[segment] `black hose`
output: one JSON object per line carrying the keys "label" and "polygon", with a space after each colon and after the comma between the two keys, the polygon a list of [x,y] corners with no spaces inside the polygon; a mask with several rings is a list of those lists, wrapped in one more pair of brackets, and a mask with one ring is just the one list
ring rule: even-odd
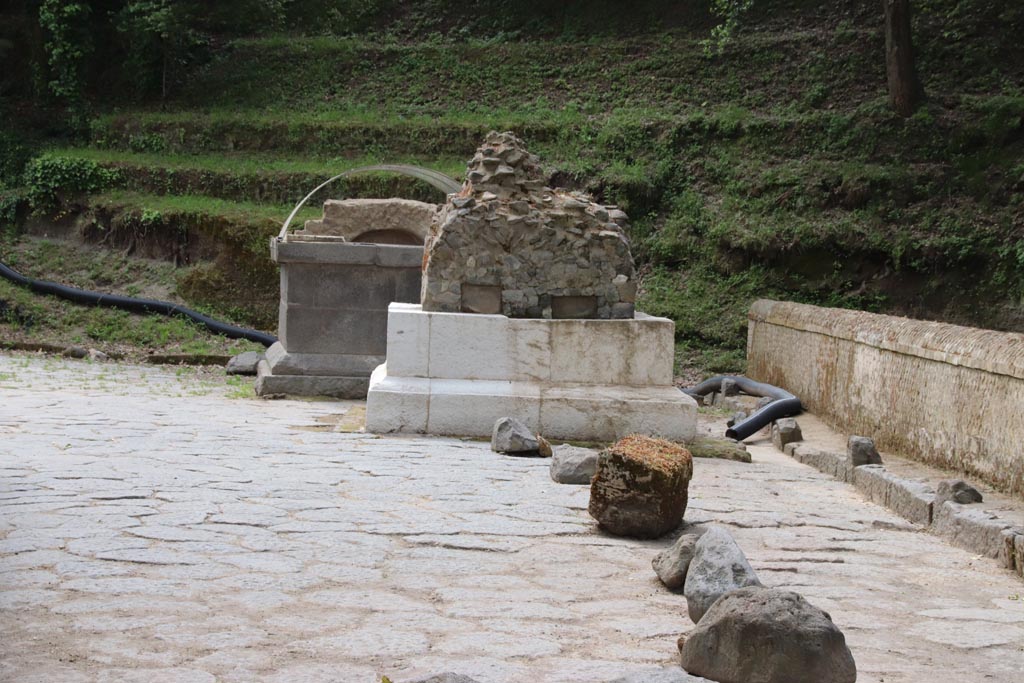
{"label": "black hose", "polygon": [[723,380],[733,380],[739,390],[748,395],[773,398],[772,401],[740,422],[727,429],[725,437],[741,441],[753,434],[772,421],[786,417],[799,414],[803,409],[800,399],[791,393],[778,387],[739,376],[716,376],[706,380],[695,386],[682,391],[691,396],[703,396],[720,390]]}
{"label": "black hose", "polygon": [[28,288],[35,293],[53,295],[79,304],[117,308],[135,313],[153,313],[183,316],[203,325],[212,332],[232,338],[241,338],[269,346],[277,341],[276,337],[259,331],[239,327],[220,322],[189,308],[167,302],[100,293],[61,285],[57,283],[29,278],[17,272],[0,262],[0,276],[17,284]]}

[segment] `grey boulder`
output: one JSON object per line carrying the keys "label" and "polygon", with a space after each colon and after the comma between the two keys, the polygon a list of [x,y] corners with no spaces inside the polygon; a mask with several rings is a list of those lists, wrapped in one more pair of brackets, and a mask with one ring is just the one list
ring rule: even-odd
{"label": "grey boulder", "polygon": [[962,504],[970,504],[983,502],[983,496],[978,490],[962,480],[943,480],[938,485],[935,497],[934,506],[940,506],[945,502],[949,500]]}
{"label": "grey boulder", "polygon": [[589,485],[597,469],[597,463],[599,454],[596,450],[568,445],[560,445],[553,449],[550,467],[550,475],[553,481],[564,484]]}
{"label": "grey boulder", "polygon": [[813,606],[797,593],[761,587],[747,587],[728,593],[715,603],[695,629],[685,636],[680,649],[681,665],[690,673],[723,683],[856,683],[856,664],[841,632],[827,613]]}
{"label": "grey boulder", "polygon": [[527,426],[520,420],[510,417],[502,417],[497,420],[494,426],[491,443],[491,450],[501,453],[520,454],[524,453],[537,454],[541,444]]}
{"label": "grey boulder", "polygon": [[81,346],[74,345],[66,348],[61,355],[68,358],[81,359],[88,357],[88,350]]}
{"label": "grey boulder", "polygon": [[771,430],[771,436],[773,444],[778,450],[782,451],[787,444],[803,440],[802,432],[797,422],[794,418],[784,418],[773,422]]}
{"label": "grey boulder", "polygon": [[688,613],[693,623],[698,623],[715,602],[723,595],[740,588],[751,586],[762,586],[744,554],[730,534],[720,526],[714,525],[709,527],[696,543],[692,560],[689,564],[684,585],[684,594],[687,601]]}
{"label": "grey boulder", "polygon": [[258,364],[262,358],[262,355],[256,352],[250,351],[234,356],[228,361],[225,371],[227,375],[256,375]]}
{"label": "grey boulder", "polygon": [[702,534],[706,531],[706,527],[700,526],[691,526],[677,540],[673,545],[659,553],[652,561],[652,565],[659,578],[665,586],[671,589],[677,589],[683,587],[690,564],[694,555],[697,542]]}
{"label": "grey boulder", "polygon": [[851,469],[863,465],[882,464],[882,460],[873,440],[868,437],[854,435],[849,437],[847,445],[847,456],[848,464]]}

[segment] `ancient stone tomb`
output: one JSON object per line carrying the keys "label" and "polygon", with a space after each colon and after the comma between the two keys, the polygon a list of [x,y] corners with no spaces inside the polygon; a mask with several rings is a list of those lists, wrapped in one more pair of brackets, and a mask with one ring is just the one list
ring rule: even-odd
{"label": "ancient stone tomb", "polygon": [[672,321],[635,312],[635,274],[624,226],[626,214],[595,203],[587,195],[547,188],[538,161],[512,133],[490,133],[469,164],[463,188],[449,196],[431,222],[425,246],[420,305],[393,303],[388,310],[386,362],[374,371],[368,392],[367,427],[369,431],[489,436],[498,417],[517,417],[532,431],[557,439],[612,440],[635,432],[684,441],[695,434],[696,404],[673,385],[674,327]]}
{"label": "ancient stone tomb", "polygon": [[307,221],[303,229],[271,241],[271,258],[280,265],[281,293],[279,320],[279,341],[270,347],[258,369],[257,392],[262,395],[279,393],[357,398],[365,398],[371,371],[385,359],[388,305],[394,302],[416,302],[419,297],[423,241],[437,208],[435,204],[399,199],[326,200],[322,219]]}
{"label": "ancient stone tomb", "polygon": [[468,165],[465,187],[444,205],[434,219],[427,238],[421,301],[424,311],[500,314],[514,318],[633,318],[636,289],[634,270],[628,242],[623,232],[626,214],[597,204],[584,194],[554,190],[546,186],[538,158],[526,151],[521,140],[510,133],[491,133]]}

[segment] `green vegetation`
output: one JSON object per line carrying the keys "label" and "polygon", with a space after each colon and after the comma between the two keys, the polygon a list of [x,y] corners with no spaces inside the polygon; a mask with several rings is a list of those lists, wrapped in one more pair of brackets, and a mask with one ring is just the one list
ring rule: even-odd
{"label": "green vegetation", "polygon": [[[403,162],[427,165],[456,177],[488,129],[513,129],[540,156],[554,184],[583,189],[629,212],[634,253],[643,276],[641,307],[676,320],[679,365],[707,371],[742,370],[747,307],[757,297],[774,297],[1024,331],[1024,46],[1024,5],[973,0],[923,0],[914,4],[914,39],[926,100],[908,119],[894,114],[886,92],[882,9],[877,1],[711,0],[445,2],[293,0],[229,0],[204,13],[197,3],[148,0],[107,3],[117,11],[75,14],[91,31],[75,31],[65,15],[46,18],[45,45],[10,53],[11,76],[0,77],[0,107],[30,124],[0,133],[0,231],[7,246],[20,244],[14,232],[47,221],[107,247],[164,258],[177,266],[164,274],[168,296],[232,314],[239,323],[274,327],[277,279],[265,246],[295,202],[329,175],[368,163]],[[410,179],[380,174],[349,178],[326,196],[399,196],[436,201],[436,191]],[[32,46],[40,18],[12,11],[0,38]],[[60,280],[67,270],[55,264],[43,273]],[[311,206],[299,221],[319,213]]]}
{"label": "green vegetation", "polygon": [[[182,318],[136,315],[113,309],[83,307],[53,297],[37,296],[6,281],[0,281],[0,300],[7,304],[0,313],[0,337],[7,342],[49,343],[59,345],[78,344],[140,360],[147,351],[171,354],[207,355],[230,355],[244,351],[260,349],[260,345],[242,340],[231,340],[213,335],[189,320]],[[177,269],[170,263],[128,257],[102,249],[80,249],[59,241],[26,239],[14,247],[8,245],[0,249],[0,259],[29,276],[46,277],[55,272],[61,273],[66,283],[74,286],[133,296],[174,299],[167,285],[174,282]],[[231,320],[232,311],[206,307],[203,312]]]}

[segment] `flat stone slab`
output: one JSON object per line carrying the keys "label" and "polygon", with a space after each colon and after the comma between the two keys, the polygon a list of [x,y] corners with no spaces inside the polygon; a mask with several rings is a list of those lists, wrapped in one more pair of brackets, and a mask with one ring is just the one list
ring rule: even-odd
{"label": "flat stone slab", "polygon": [[[551,482],[548,460],[494,455],[487,443],[448,438],[378,436],[325,429],[362,405],[354,402],[240,400],[220,368],[188,370],[101,364],[0,353],[0,681],[212,681],[256,683],[409,680],[451,670],[484,683],[688,680],[665,671],[678,663],[676,639],[691,626],[682,597],[661,587],[649,563],[673,538],[651,542],[607,537],[586,514],[587,489]],[[932,679],[1014,681],[1024,666],[1024,601],[1010,599],[1024,590],[1021,580],[991,561],[914,528],[849,487],[776,452],[766,438],[750,440],[751,463],[697,459],[686,521],[726,524],[765,585],[799,592],[830,614],[846,636],[863,683],[918,683]]]}
{"label": "flat stone slab", "polygon": [[259,362],[257,369],[257,378],[254,390],[256,394],[262,396],[283,394],[294,396],[320,396],[344,399],[361,399],[366,397],[370,377],[363,376],[274,374],[266,360]]}

